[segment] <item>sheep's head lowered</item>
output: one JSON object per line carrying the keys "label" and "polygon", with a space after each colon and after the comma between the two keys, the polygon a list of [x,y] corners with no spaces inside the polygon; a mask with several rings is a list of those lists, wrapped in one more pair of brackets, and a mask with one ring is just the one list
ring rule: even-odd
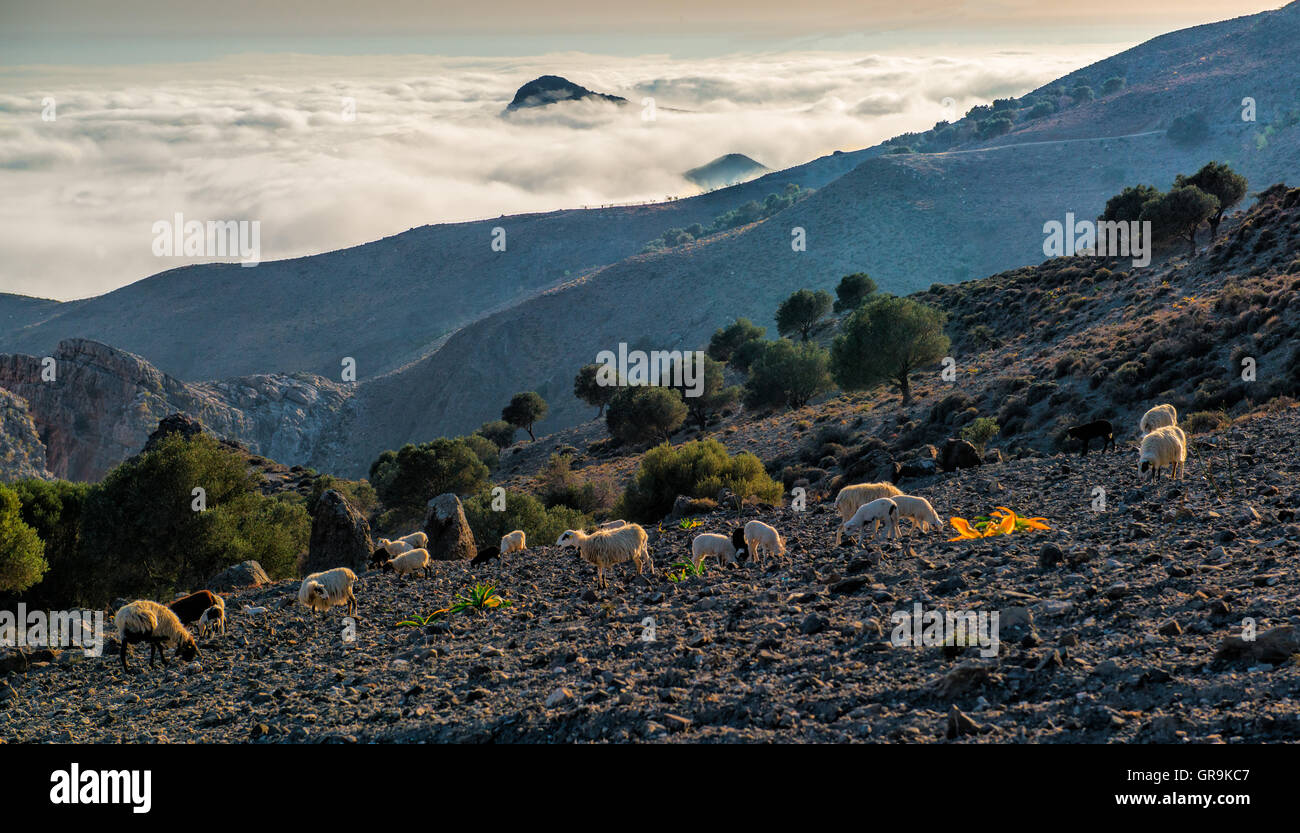
{"label": "sheep's head lowered", "polygon": [[186,661],[191,661],[199,658],[199,652],[196,642],[192,636],[187,633],[181,636],[176,647],[175,655]]}

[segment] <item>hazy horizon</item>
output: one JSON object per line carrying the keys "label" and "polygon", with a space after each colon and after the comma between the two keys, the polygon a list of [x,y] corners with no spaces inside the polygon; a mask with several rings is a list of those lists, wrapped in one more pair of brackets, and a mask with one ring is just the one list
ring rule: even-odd
{"label": "hazy horizon", "polygon": [[[1277,4],[1181,4],[1182,24],[1153,28],[1146,13],[1113,14],[1105,24],[1082,24],[1000,3],[1004,14],[974,14],[968,4],[926,3],[898,16],[885,4],[871,4],[879,25],[868,31],[853,30],[867,7],[852,6],[829,28],[839,4],[816,1],[779,32],[776,4],[760,4],[733,33],[718,32],[718,20],[690,23],[691,35],[606,18],[602,10],[577,34],[556,33],[496,5],[497,34],[486,36],[490,19],[449,13],[436,35],[422,36],[415,22],[404,36],[330,33],[346,19],[325,3],[305,36],[277,35],[279,4],[253,4],[266,12],[259,28],[193,36],[203,21],[173,27],[167,7],[138,0],[114,6],[107,36],[79,35],[102,12],[71,1],[7,11],[0,90],[0,187],[23,198],[7,201],[0,217],[0,291],[66,300],[94,296],[175,267],[212,258],[155,258],[152,224],[181,212],[187,220],[260,220],[263,261],[308,255],[364,243],[423,225],[696,193],[680,174],[726,153],[744,153],[772,169],[788,168],[837,150],[858,150],[903,132],[923,130],[994,98],[1014,96],[1178,26],[1248,14]],[[652,124],[639,119],[640,106],[620,111],[575,102],[505,122],[498,116],[518,86],[540,74],[557,74],[599,91],[639,100],[653,95],[660,115]],[[374,16],[392,22],[418,13],[418,4],[379,2]],[[514,52],[547,45],[586,44],[602,51]],[[355,121],[342,115],[342,99],[355,99]],[[55,121],[41,120],[47,97],[55,101]],[[442,44],[445,53],[393,52]],[[960,31],[955,24],[978,18],[979,24]]]}

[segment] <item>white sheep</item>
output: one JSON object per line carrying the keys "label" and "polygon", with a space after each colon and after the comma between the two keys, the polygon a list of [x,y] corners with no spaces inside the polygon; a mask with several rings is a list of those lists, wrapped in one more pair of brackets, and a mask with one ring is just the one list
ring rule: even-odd
{"label": "white sheep", "polygon": [[522,552],[526,550],[526,538],[524,530],[515,530],[503,536],[500,541],[499,546],[499,551],[501,555],[517,552]]}
{"label": "white sheep", "polygon": [[929,501],[922,497],[906,495],[896,495],[891,498],[898,508],[899,519],[910,519],[913,532],[920,526],[921,532],[928,532],[932,529],[942,529],[944,525]]}
{"label": "white sheep", "polygon": [[615,529],[628,524],[624,519],[618,519],[600,523],[598,529]]}
{"label": "white sheep", "polygon": [[300,587],[298,598],[300,603],[312,610],[314,614],[319,611],[327,611],[330,607],[347,604],[347,615],[354,615],[356,608],[356,600],[352,590],[357,577],[353,571],[345,567],[339,567],[327,571],[311,574],[304,579]]}
{"label": "white sheep", "polygon": [[1156,406],[1147,411],[1140,420],[1140,434],[1144,436],[1159,428],[1169,426],[1176,426],[1178,421],[1176,410],[1171,404],[1165,403]]}
{"label": "white sheep", "polygon": [[745,548],[755,563],[761,563],[760,552],[764,550],[776,557],[784,556],[785,548],[784,542],[775,528],[763,522],[757,520],[753,520],[746,523],[744,529],[744,536]]}
{"label": "white sheep", "polygon": [[200,636],[205,638],[214,633],[225,634],[226,620],[224,606],[214,606],[205,610],[198,622],[198,631]]}
{"label": "white sheep", "polygon": [[431,560],[428,551],[422,547],[404,552],[386,562],[383,567],[383,571],[394,571],[399,577],[420,572],[427,578],[431,569]]}
{"label": "white sheep", "polygon": [[1165,426],[1156,429],[1142,438],[1139,456],[1139,473],[1140,477],[1150,471],[1153,482],[1158,476],[1161,469],[1171,469],[1171,476],[1180,478],[1186,457],[1186,436],[1177,426]]}
{"label": "white sheep", "polygon": [[697,569],[705,556],[712,555],[721,559],[725,559],[730,563],[735,563],[737,559],[737,549],[729,536],[713,533],[703,533],[692,539],[692,560]]}
{"label": "white sheep", "polygon": [[847,522],[857,511],[862,506],[880,498],[889,498],[901,494],[901,490],[889,482],[877,482],[851,485],[842,488],[836,497],[835,504],[842,522]]}
{"label": "white sheep", "polygon": [[412,544],[402,539],[392,540],[385,538],[378,539],[378,547],[384,550],[390,558],[415,548]]}
{"label": "white sheep", "polygon": [[164,647],[175,649],[175,654],[188,661],[198,657],[198,649],[193,637],[170,608],[149,600],[138,600],[120,608],[113,617],[120,645],[120,657],[123,670],[128,668],[128,649],[131,644],[144,641],[150,643],[150,667],[154,666],[155,655],[161,656],[164,666],[168,664]]}
{"label": "white sheep", "polygon": [[839,545],[844,534],[850,534],[861,546],[861,537],[867,523],[872,523],[872,531],[870,537],[874,539],[883,523],[889,538],[897,538],[900,534],[898,520],[899,508],[892,498],[879,498],[861,506],[849,520],[843,522],[837,530],[835,545]]}
{"label": "white sheep", "polygon": [[598,530],[590,534],[580,530],[566,530],[557,541],[557,546],[572,546],[577,548],[582,559],[597,567],[597,587],[605,587],[604,569],[630,560],[635,563],[638,576],[645,570],[654,574],[654,566],[648,551],[648,538],[645,531],[640,525],[634,523],[613,529]]}

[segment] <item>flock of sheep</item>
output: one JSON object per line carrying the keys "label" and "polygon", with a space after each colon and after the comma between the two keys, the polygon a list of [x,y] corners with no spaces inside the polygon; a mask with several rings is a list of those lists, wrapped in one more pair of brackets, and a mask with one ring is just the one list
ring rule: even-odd
{"label": "flock of sheep", "polygon": [[[114,616],[124,670],[130,644],[145,642],[150,645],[150,666],[159,654],[166,666],[165,646],[187,661],[198,656],[197,644],[185,625],[197,621],[200,636],[225,631],[225,601],[206,589],[164,605],[143,599],[123,606]],[[834,543],[838,546],[846,534],[861,544],[864,535],[873,540],[883,527],[889,539],[901,536],[900,520],[910,519],[912,530],[942,529],[944,523],[926,498],[905,494],[890,482],[847,485],[837,495],[834,503],[841,520]],[[638,574],[655,571],[645,530],[639,524],[616,520],[603,523],[595,531],[566,530],[555,543],[562,548],[575,548],[582,559],[596,568],[596,586],[606,587],[605,570],[631,560]],[[1146,412],[1140,421],[1139,478],[1149,473],[1154,481],[1163,469],[1180,478],[1186,459],[1186,434],[1178,427],[1175,407],[1162,403]],[[692,539],[692,562],[697,568],[708,555],[735,565],[743,554],[761,564],[763,553],[779,558],[785,554],[785,542],[775,527],[754,519],[727,535],[705,532]],[[344,566],[306,576],[299,587],[298,602],[314,613],[345,605],[349,616],[356,612],[355,573]],[[369,565],[400,577],[421,573],[427,577],[431,568],[427,534],[418,531],[397,539],[380,538]],[[470,563],[476,565],[528,549],[524,530],[515,530],[503,536],[498,546],[481,549]],[[1102,420],[1069,429],[1069,435],[1082,440],[1085,455],[1090,438],[1103,438],[1103,450],[1114,442],[1114,431],[1109,421]]]}

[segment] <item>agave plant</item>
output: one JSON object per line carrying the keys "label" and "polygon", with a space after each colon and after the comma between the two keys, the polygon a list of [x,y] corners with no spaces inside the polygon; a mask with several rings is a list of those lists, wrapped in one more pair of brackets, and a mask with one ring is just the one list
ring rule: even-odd
{"label": "agave plant", "polygon": [[1015,512],[1006,507],[998,506],[987,516],[979,516],[973,519],[973,523],[958,517],[951,518],[950,523],[959,535],[949,540],[954,541],[978,539],[1033,530],[1051,530],[1045,518],[1026,518],[1017,516]]}
{"label": "agave plant", "polygon": [[676,562],[670,566],[669,571],[665,573],[668,580],[675,583],[683,580],[688,576],[701,577],[705,572],[705,567],[703,557],[698,565],[689,560]]}
{"label": "agave plant", "polygon": [[678,522],[679,529],[686,530],[690,530],[703,525],[703,521],[697,518],[684,518]]}
{"label": "agave plant", "polygon": [[452,613],[459,613],[469,610],[480,612],[485,610],[512,606],[511,602],[500,596],[494,584],[490,583],[477,583],[467,592],[459,593],[448,610]]}

